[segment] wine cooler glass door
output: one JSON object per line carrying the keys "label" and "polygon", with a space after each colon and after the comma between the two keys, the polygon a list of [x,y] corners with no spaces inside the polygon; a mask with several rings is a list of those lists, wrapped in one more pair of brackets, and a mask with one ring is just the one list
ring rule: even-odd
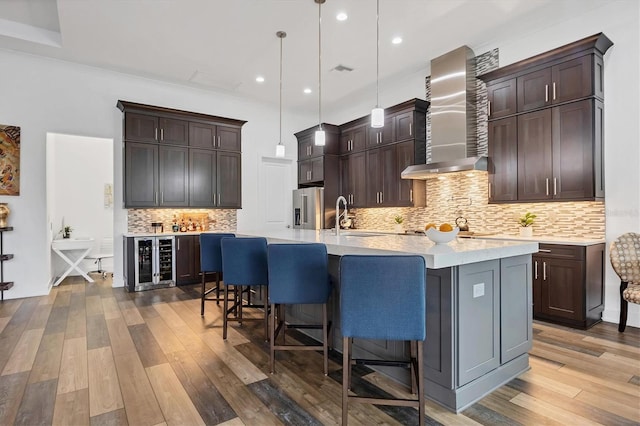
{"label": "wine cooler glass door", "polygon": [[152,283],[154,280],[154,273],[153,269],[154,260],[153,239],[140,239],[136,241],[137,258],[138,262],[136,266],[136,283]]}

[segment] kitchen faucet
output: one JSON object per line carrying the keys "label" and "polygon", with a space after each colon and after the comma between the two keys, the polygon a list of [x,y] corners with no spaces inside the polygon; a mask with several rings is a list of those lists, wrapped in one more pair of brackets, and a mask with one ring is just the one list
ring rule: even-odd
{"label": "kitchen faucet", "polygon": [[[340,232],[340,220],[341,216],[344,216],[346,218],[347,211],[348,207],[346,198],[342,195],[337,198],[336,203],[336,236],[339,236]],[[344,204],[344,210],[343,215],[339,214],[339,210],[340,202],[341,200]]]}

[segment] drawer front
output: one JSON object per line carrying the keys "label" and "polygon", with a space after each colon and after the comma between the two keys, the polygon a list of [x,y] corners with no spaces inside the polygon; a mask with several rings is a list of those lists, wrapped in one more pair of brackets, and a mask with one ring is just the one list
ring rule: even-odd
{"label": "drawer front", "polygon": [[557,258],[579,260],[583,260],[585,256],[585,247],[581,246],[566,245],[550,244],[539,244],[539,254],[544,256]]}

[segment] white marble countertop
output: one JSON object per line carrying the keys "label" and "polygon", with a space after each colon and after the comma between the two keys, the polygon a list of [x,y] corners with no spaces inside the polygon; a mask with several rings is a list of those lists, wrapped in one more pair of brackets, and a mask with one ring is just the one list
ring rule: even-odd
{"label": "white marble countertop", "polygon": [[480,239],[501,240],[505,240],[535,242],[543,244],[556,244],[569,245],[586,246],[598,244],[607,242],[603,239],[588,238],[574,237],[539,236],[523,237],[517,235],[497,234],[495,235],[487,235],[473,238]]}
{"label": "white marble countertop", "polygon": [[262,230],[252,231],[236,231],[237,236],[262,236],[267,238],[270,243],[287,242],[302,242],[307,243],[318,242],[326,244],[328,253],[334,255],[361,254],[385,254],[389,255],[410,254],[418,254],[424,256],[427,268],[436,269],[527,254],[538,253],[538,242],[527,242],[458,238],[447,244],[434,244],[425,236],[408,237],[403,235],[391,234],[367,234],[363,232],[341,231],[341,236],[336,236],[332,230],[322,230],[318,231],[310,230],[285,229],[269,231]]}

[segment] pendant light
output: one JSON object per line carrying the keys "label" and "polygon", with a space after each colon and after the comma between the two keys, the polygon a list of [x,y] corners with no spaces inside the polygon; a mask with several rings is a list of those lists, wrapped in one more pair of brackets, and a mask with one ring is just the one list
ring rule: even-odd
{"label": "pendant light", "polygon": [[285,38],[287,34],[283,31],[277,31],[276,35],[280,40],[280,72],[279,76],[280,80],[279,91],[279,142],[276,147],[276,151],[275,156],[278,158],[285,158],[285,146],[282,142],[282,85],[283,51],[283,38]]}
{"label": "pendant light", "polygon": [[326,0],[314,0],[318,5],[318,89],[318,100],[319,122],[318,130],[315,133],[314,145],[319,146],[324,146],[326,138],[325,132],[322,127],[321,97],[322,90],[321,75],[321,6]]}
{"label": "pendant light", "polygon": [[376,17],[376,81],[376,106],[372,109],[371,114],[371,127],[376,128],[380,128],[384,126],[384,109],[379,106],[379,0],[376,0],[377,4]]}

